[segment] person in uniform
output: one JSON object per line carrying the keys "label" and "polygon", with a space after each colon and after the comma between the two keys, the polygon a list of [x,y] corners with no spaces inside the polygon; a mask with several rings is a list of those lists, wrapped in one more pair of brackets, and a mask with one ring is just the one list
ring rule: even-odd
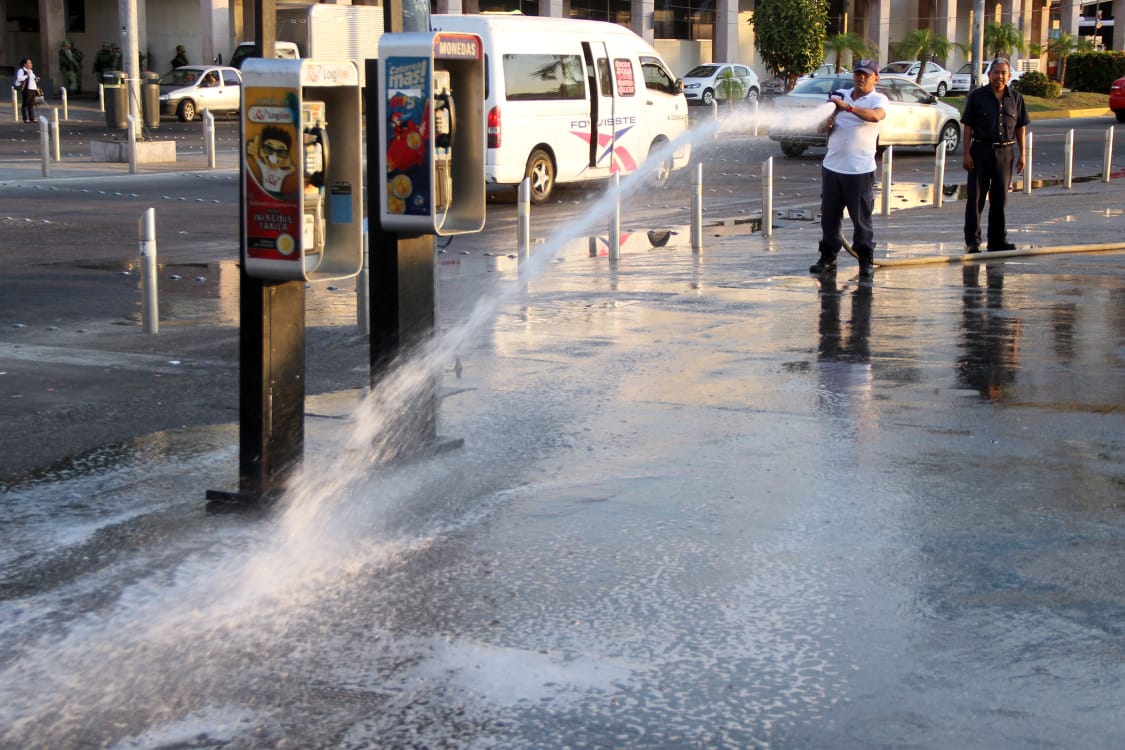
{"label": "person in uniform", "polygon": [[186,66],[190,64],[187,56],[185,47],[182,45],[177,45],[176,50],[176,54],[171,63],[171,67],[174,69],[184,66]]}
{"label": "person in uniform", "polygon": [[969,253],[980,253],[982,236],[981,217],[986,199],[989,204],[987,238],[987,250],[992,251],[1014,250],[1017,246],[1007,240],[1005,210],[1007,193],[1012,180],[1013,166],[1018,175],[1025,169],[1024,144],[1026,127],[1030,121],[1022,95],[1008,85],[1010,78],[1010,66],[1007,58],[994,58],[989,70],[988,85],[980,86],[968,94],[961,120],[963,127],[963,165],[968,174],[964,229],[966,248]]}
{"label": "person in uniform", "polygon": [[59,67],[65,81],[65,85],[68,92],[81,93],[81,77],[83,54],[75,48],[71,41],[66,40],[61,43],[59,53]]}

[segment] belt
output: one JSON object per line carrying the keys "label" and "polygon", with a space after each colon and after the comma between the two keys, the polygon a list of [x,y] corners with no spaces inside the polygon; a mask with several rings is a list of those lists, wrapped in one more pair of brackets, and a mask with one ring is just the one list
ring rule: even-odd
{"label": "belt", "polygon": [[1006,148],[1015,145],[1016,141],[1000,142],[992,142],[975,139],[973,139],[973,143],[988,146],[995,149]]}

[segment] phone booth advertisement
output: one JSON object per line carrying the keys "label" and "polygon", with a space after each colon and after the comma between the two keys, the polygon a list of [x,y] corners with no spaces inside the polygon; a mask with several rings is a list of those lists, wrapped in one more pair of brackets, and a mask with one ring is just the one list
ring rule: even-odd
{"label": "phone booth advertisement", "polygon": [[354,276],[362,267],[362,174],[358,70],[352,62],[318,62],[314,60],[275,60],[249,59],[244,68],[242,120],[244,224],[244,263],[249,276],[282,280],[327,280]]}
{"label": "phone booth advertisement", "polygon": [[380,122],[380,163],[383,182],[380,200],[382,225],[389,230],[445,235],[479,231],[483,228],[485,199],[484,172],[485,139],[482,42],[473,34],[434,32],[386,34],[380,39],[380,63],[379,96],[384,108]]}

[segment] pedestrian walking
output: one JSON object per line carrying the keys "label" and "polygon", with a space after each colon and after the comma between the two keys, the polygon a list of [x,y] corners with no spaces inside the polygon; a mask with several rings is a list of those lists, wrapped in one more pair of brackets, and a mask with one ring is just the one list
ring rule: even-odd
{"label": "pedestrian walking", "polygon": [[982,236],[981,217],[986,199],[989,203],[987,241],[987,249],[991,251],[1015,250],[1017,246],[1007,240],[1005,210],[1007,193],[1011,184],[1014,164],[1017,175],[1024,171],[1024,143],[1026,127],[1030,121],[1022,95],[1008,85],[1010,78],[1010,65],[1007,59],[998,57],[993,60],[988,75],[988,85],[979,87],[968,94],[962,116],[964,153],[963,165],[968,174],[964,232],[967,252],[980,253]]}
{"label": "pedestrian walking", "polygon": [[176,54],[171,63],[171,67],[174,69],[185,66],[190,64],[187,56],[185,47],[182,45],[177,45],[176,50]]}
{"label": "pedestrian walking", "polygon": [[24,122],[29,123],[34,122],[34,109],[37,98],[41,95],[38,78],[33,71],[33,64],[30,58],[24,58],[21,62],[17,72],[13,88],[20,92],[21,98],[21,112]]}
{"label": "pedestrian walking", "polygon": [[854,67],[853,88],[833,92],[828,99],[836,108],[820,127],[828,132],[827,151],[822,163],[821,225],[822,235],[819,245],[819,260],[809,268],[810,273],[818,274],[835,271],[839,251],[843,242],[841,234],[844,208],[848,210],[853,226],[852,247],[858,258],[860,275],[868,278],[874,274],[873,258],[875,245],[872,218],[873,213],[877,142],[886,113],[887,97],[874,89],[878,79],[878,63],[872,59],[862,59]]}

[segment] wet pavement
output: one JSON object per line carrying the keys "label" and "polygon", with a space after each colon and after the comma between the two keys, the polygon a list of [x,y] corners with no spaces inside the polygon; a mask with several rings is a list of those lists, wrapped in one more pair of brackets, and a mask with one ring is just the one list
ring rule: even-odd
{"label": "wet pavement", "polygon": [[[197,427],[140,436],[22,476],[0,490],[0,748],[233,748],[860,748],[1121,747],[1125,742],[1125,581],[1120,574],[1125,531],[1125,255],[1121,251],[958,261],[961,204],[894,211],[875,220],[881,260],[941,257],[941,264],[880,267],[873,282],[861,282],[847,257],[833,279],[808,276],[819,229],[809,220],[778,221],[773,238],[712,226],[698,255],[681,227],[662,248],[632,237],[615,264],[585,230],[535,246],[522,278],[508,248],[439,256],[442,345],[414,368],[444,371],[441,433],[464,440],[463,448],[409,464],[382,464],[379,443],[395,435],[400,396],[344,389],[308,399],[306,469],[280,507],[257,515],[208,514],[203,490],[235,483],[237,425]],[[1037,248],[1125,242],[1125,184],[1119,180],[1010,196],[1011,240]]]}

